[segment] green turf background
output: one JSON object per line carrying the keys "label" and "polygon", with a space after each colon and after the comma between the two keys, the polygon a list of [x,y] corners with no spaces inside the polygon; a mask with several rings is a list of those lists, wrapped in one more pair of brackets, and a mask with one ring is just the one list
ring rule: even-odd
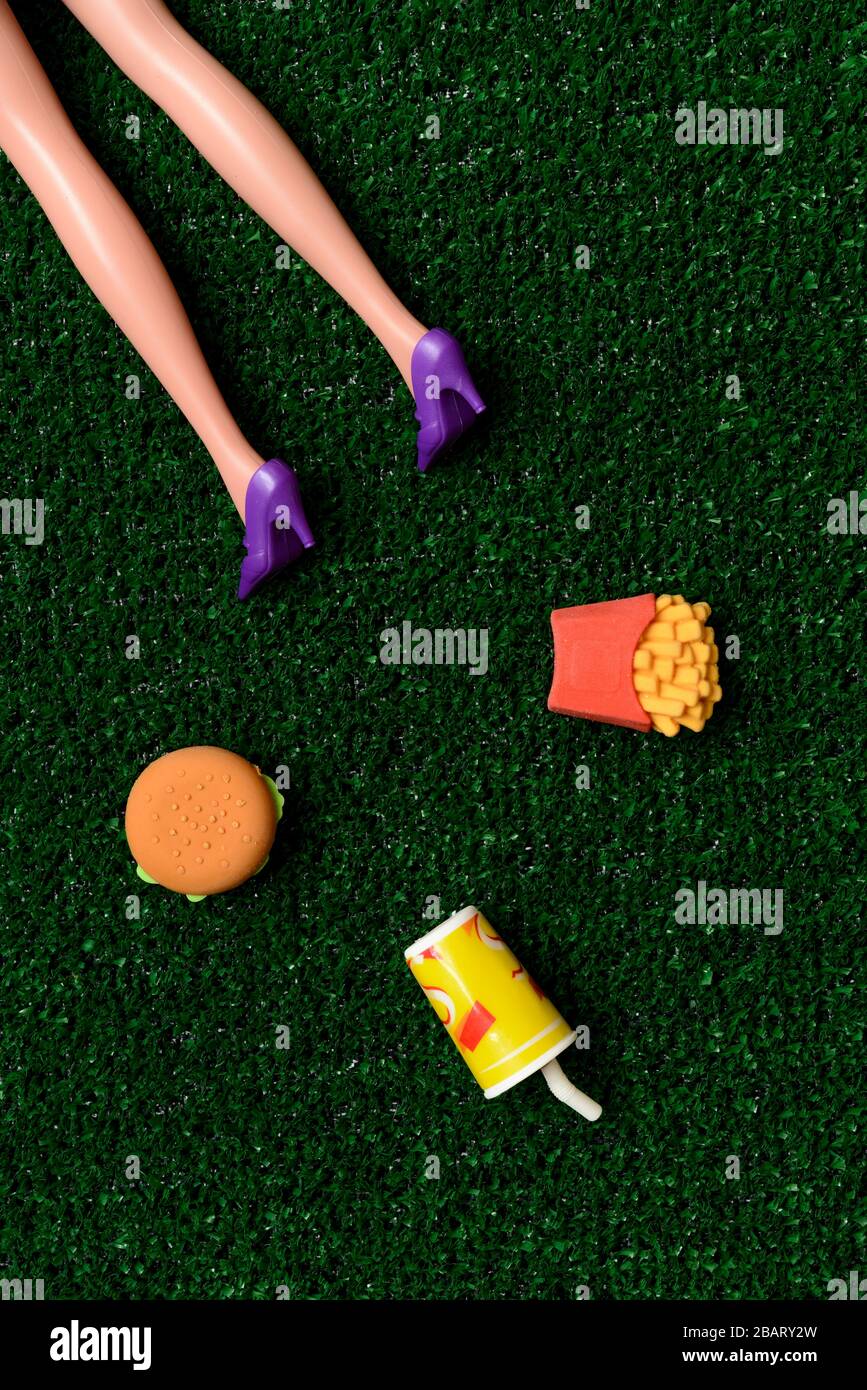
{"label": "green turf background", "polygon": [[[275,269],[276,234],[260,222],[55,0],[16,8],[79,130],[136,210],[175,278],[222,388],[252,443],[297,465],[319,548],[243,607],[236,600],[240,523],[201,444],[80,279],[8,160],[0,157],[0,490],[47,500],[45,545],[3,536],[0,646],[4,687],[1,1276],[45,1278],[47,1297],[273,1298],[279,1285],[302,1297],[571,1297],[585,1284],[592,1298],[825,1297],[827,1280],[867,1268],[863,1187],[863,872],[858,868],[864,538],[826,533],[827,500],[863,485],[864,421],[857,408],[863,185],[856,149],[865,34],[856,3],[610,4],[296,0],[285,14],[266,4],[175,0],[176,15],[269,105],[309,158],[409,308],[461,337],[490,414],[461,451],[418,476],[411,402],[380,345],[305,264]],[[550,608],[653,590],[710,600],[718,634],[738,634],[743,655],[723,668],[724,702],[704,735],[666,740],[549,715]],[[538,1078],[487,1104],[402,963],[430,894],[446,914],[475,901],[593,1045],[565,1066],[606,1109],[595,1129],[557,1105]],[[235,894],[196,907],[136,881],[121,829],[126,792],[143,765],[169,748],[218,741],[293,779],[269,871]],[[785,151],[676,146],[674,110],[700,101],[785,108]],[[490,672],[382,667],[378,633],[403,622],[490,629]],[[703,878],[714,886],[784,888],[786,928],[676,926],[674,892]],[[125,896],[141,891],[141,920],[125,920]],[[142,375],[142,400],[124,398],[127,373]],[[142,117],[141,141],[123,138],[127,113]],[[590,272],[573,268],[577,245],[591,246]],[[724,1180],[728,1154],[741,1156],[741,1181]],[[741,401],[724,399],[730,372],[741,375]],[[590,531],[575,530],[577,505],[591,507]],[[141,1181],[123,1176],[129,1154],[141,1158]],[[427,116],[440,117],[441,139],[423,139]],[[425,1179],[426,1155],[440,1157],[440,1181]],[[291,1027],[290,1050],[275,1049],[277,1025]],[[590,790],[575,789],[577,765],[590,767]]]}

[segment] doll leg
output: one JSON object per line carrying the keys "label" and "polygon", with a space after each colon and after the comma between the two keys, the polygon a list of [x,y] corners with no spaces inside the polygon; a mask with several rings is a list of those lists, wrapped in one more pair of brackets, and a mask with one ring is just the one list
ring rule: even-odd
{"label": "doll leg", "polygon": [[[81,274],[185,414],[213,458],[238,511],[247,522],[249,548],[251,529],[256,530],[249,499],[263,490],[262,481],[254,482],[267,465],[245,440],[228,409],[205,362],[186,313],[156,250],[124,199],[82,143],[70,123],[46,75],[5,0],[0,0],[0,145],[37,198]],[[297,510],[291,524],[304,518]]]}
{"label": "doll leg", "polygon": [[125,72],[176,121],[200,151],[246,202],[356,310],[385,347],[415,397],[419,422],[419,466],[423,472],[432,458],[468,427],[485,407],[474,386],[458,343],[442,329],[427,330],[403,306],[372,263],[298,149],[261,103],[178,24],[162,0],[63,0]]}

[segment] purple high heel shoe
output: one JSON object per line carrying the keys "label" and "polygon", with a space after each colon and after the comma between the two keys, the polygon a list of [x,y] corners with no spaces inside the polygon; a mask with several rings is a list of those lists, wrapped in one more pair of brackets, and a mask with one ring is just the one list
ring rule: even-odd
{"label": "purple high heel shoe", "polygon": [[249,554],[242,561],[238,596],[242,601],[262,585],[269,577],[299,558],[302,553],[316,544],[305,515],[296,475],[293,469],[280,459],[274,458],[262,464],[250,479],[245,496],[245,545]]}
{"label": "purple high heel shoe", "polygon": [[440,328],[434,328],[425,334],[416,345],[411,360],[411,378],[416,407],[415,417],[420,425],[417,440],[419,471],[424,472],[434,458],[466,432],[486,407],[474,385],[460,345],[452,335]]}

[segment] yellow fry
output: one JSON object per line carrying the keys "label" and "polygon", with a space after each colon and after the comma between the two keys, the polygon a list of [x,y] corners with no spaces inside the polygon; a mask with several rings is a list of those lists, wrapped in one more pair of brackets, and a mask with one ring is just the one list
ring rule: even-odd
{"label": "yellow fry", "polygon": [[674,663],[671,657],[658,657],[653,660],[653,668],[654,673],[658,679],[668,681],[673,679],[674,669]]}
{"label": "yellow fry", "polygon": [[653,725],[656,730],[671,738],[679,733],[679,724],[673,719],[665,715],[656,714],[651,716]]}
{"label": "yellow fry", "polygon": [[638,699],[641,706],[647,713],[679,716],[683,714],[685,707],[685,701],[678,699],[664,699],[657,695],[639,694]]}
{"label": "yellow fry", "polygon": [[657,677],[651,672],[633,672],[633,679],[634,687],[637,693],[653,694],[657,693],[658,687]]}
{"label": "yellow fry", "polygon": [[705,719],[699,714],[694,715],[684,714],[680,720],[681,725],[689,729],[695,733],[700,733],[705,724]]}
{"label": "yellow fry", "polygon": [[684,702],[687,707],[691,707],[699,703],[700,697],[698,689],[688,689],[668,683],[660,683],[658,693],[662,698]]}
{"label": "yellow fry", "polygon": [[682,644],[677,641],[648,641],[645,645],[647,650],[654,656],[676,658],[681,656],[683,651]]}
{"label": "yellow fry", "polygon": [[689,604],[684,603],[682,604],[672,604],[661,610],[657,610],[657,621],[671,623],[673,624],[678,622],[692,620],[694,616],[693,612]]}
{"label": "yellow fry", "polygon": [[649,625],[643,635],[643,641],[671,641],[675,640],[675,634],[673,626],[665,622],[658,621]]}

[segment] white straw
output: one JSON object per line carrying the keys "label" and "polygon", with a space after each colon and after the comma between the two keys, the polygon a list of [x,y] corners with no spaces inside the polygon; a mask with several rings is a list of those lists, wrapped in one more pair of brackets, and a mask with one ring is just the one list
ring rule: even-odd
{"label": "white straw", "polygon": [[589,1121],[595,1121],[602,1113],[602,1107],[590,1098],[572,1083],[562,1070],[559,1061],[555,1058],[541,1069],[546,1082],[553,1093],[557,1098],[578,1112]]}

